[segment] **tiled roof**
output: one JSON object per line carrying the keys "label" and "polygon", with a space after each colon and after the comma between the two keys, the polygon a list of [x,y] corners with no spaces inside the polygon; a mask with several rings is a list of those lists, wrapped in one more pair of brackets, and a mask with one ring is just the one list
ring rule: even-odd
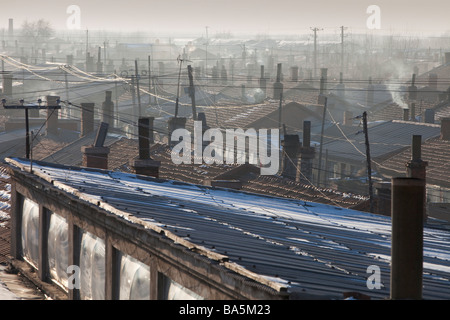
{"label": "tiled roof", "polygon": [[[317,188],[299,183],[277,176],[266,177],[258,174],[254,174],[252,170],[243,170],[236,178],[242,182],[242,190],[256,193],[316,202],[336,205],[348,208],[362,204],[367,200],[364,196],[348,194],[339,192],[329,189]],[[210,165],[202,164],[183,164],[175,165],[171,159],[171,151],[166,144],[154,144],[151,149],[151,159],[162,162],[159,172],[159,177],[163,179],[180,181],[202,185],[208,180],[212,180],[221,175],[225,174],[239,165],[222,165],[214,164]],[[138,146],[136,141],[123,138],[122,139],[110,145],[110,151],[108,163],[111,170],[118,170],[124,172],[131,172],[128,162],[130,159],[138,156]]]}
{"label": "tiled roof", "polygon": [[[450,141],[437,138],[432,138],[423,142],[421,149],[421,157],[423,161],[427,161],[428,165],[426,168],[426,175],[428,183],[448,187],[450,187]],[[380,168],[387,174],[405,174],[405,165],[411,158],[411,148],[409,147],[398,154],[391,157],[385,161],[381,162],[382,167]]]}
{"label": "tiled roof", "polygon": [[[429,124],[406,121],[387,121],[389,122],[376,123],[368,129],[369,143],[371,155],[372,159],[381,159],[392,155],[392,153],[399,152],[411,144],[412,135],[421,135],[423,140],[441,135],[440,134],[440,126],[436,124]],[[365,136],[362,131],[362,127],[339,126],[336,124],[326,130],[324,134],[324,150],[328,150],[328,155],[333,158],[343,159],[350,162],[359,163],[366,161],[366,155]],[[313,137],[318,141],[318,137]]]}

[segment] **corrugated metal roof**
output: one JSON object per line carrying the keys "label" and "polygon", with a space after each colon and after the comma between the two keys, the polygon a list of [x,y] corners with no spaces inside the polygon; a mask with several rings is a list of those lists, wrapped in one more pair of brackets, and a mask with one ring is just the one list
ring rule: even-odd
{"label": "corrugated metal roof", "polygon": [[[230,264],[240,266],[272,283],[287,287],[289,291],[310,294],[334,295],[341,298],[344,292],[360,292],[376,299],[389,298],[390,266],[390,218],[316,203],[265,196],[223,189],[208,188],[203,186],[146,178],[124,173],[98,170],[94,171],[54,165],[47,163],[38,162],[32,165],[36,175],[48,181],[53,181],[53,185],[132,222],[143,224],[151,229],[161,228],[170,239],[178,238],[201,247],[209,252],[227,256]],[[424,282],[423,298],[428,299],[450,299],[450,232],[427,227],[424,231]],[[382,289],[367,289],[367,268],[372,265],[380,266]],[[27,169],[28,162],[20,159],[8,159],[11,165]]]}

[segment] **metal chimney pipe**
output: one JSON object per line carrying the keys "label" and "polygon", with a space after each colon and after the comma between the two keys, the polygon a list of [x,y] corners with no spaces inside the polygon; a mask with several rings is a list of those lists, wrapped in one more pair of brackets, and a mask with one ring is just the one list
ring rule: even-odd
{"label": "metal chimney pipe", "polygon": [[407,178],[392,178],[392,218],[391,263],[390,296],[392,300],[417,299],[422,299],[423,255],[423,225],[425,190],[425,183],[423,179]]}
{"label": "metal chimney pipe", "polygon": [[149,159],[150,157],[150,146],[149,131],[150,119],[148,118],[139,118],[138,123],[138,129],[139,151],[139,159]]}
{"label": "metal chimney pipe", "polygon": [[412,140],[411,156],[411,160],[421,160],[421,152],[422,136],[420,135],[413,135]]}
{"label": "metal chimney pipe", "polygon": [[310,141],[311,135],[311,121],[304,121],[303,124],[303,147],[310,147],[310,145],[311,139]]}

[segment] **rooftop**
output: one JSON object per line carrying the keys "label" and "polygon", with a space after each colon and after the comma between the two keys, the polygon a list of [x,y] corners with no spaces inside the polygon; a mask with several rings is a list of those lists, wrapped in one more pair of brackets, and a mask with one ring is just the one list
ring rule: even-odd
{"label": "rooftop", "polygon": [[[391,222],[390,218],[318,203],[260,195],[250,193],[151,178],[118,172],[71,167],[36,161],[33,165],[35,179],[44,180],[71,196],[94,205],[130,223],[139,225],[159,233],[163,232],[167,238],[211,259],[221,256],[220,263],[231,271],[240,273],[273,288],[284,289],[291,293],[327,296],[342,298],[344,293],[357,291],[374,299],[389,298],[389,275]],[[445,230],[433,228],[427,225],[424,231],[424,260],[423,299],[450,299],[450,233]],[[372,265],[380,266],[382,286],[379,290],[367,289],[367,268]],[[16,158],[7,160],[13,170],[18,172],[29,171],[29,162]]]}

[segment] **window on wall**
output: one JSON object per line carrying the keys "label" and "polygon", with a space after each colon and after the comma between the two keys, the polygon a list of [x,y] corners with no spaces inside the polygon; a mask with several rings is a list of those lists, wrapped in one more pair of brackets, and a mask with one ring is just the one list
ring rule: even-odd
{"label": "window on wall", "polygon": [[37,267],[39,258],[39,205],[33,201],[29,199],[24,197],[22,204],[21,236],[22,254],[23,258],[35,267]]}
{"label": "window on wall", "polygon": [[119,299],[124,300],[150,300],[150,267],[128,255],[119,252],[118,258],[120,262],[119,283]]}
{"label": "window on wall", "polygon": [[68,264],[68,224],[66,219],[52,212],[48,211],[49,215],[49,222],[48,237],[47,241],[48,245],[48,262],[50,278],[54,280],[59,284],[66,288],[68,283],[68,276],[67,272]]}
{"label": "window on wall", "polygon": [[159,293],[160,299],[165,300],[202,300],[205,299],[192,291],[186,288],[164,275],[161,275],[162,285],[162,292]]}
{"label": "window on wall", "polygon": [[80,298],[83,300],[105,300],[105,244],[103,240],[88,232],[82,232],[81,236],[80,253]]}

